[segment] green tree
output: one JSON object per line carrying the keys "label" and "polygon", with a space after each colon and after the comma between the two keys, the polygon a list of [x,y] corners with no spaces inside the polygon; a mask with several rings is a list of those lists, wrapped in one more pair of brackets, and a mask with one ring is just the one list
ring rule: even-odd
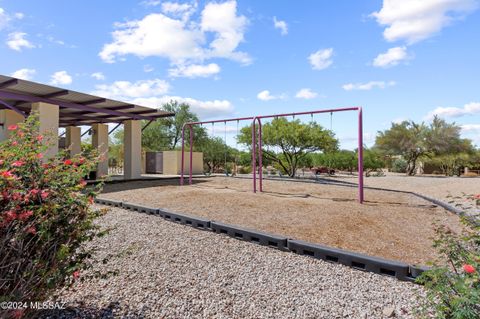
{"label": "green tree", "polygon": [[393,123],[390,129],[377,133],[375,147],[389,155],[401,155],[407,162],[407,175],[415,175],[418,160],[422,157],[429,157],[447,154],[454,154],[472,149],[471,141],[460,138],[460,127],[454,123],[447,123],[445,120],[435,117],[429,127],[423,123],[416,123],[412,121],[406,121],[397,124]]}
{"label": "green tree", "polygon": [[383,168],[387,165],[386,164],[382,154],[377,150],[375,149],[365,149],[363,154],[364,156],[363,160],[363,164],[365,175],[367,177],[373,172]]}
{"label": "green tree", "polygon": [[218,137],[212,138],[207,138],[203,140],[201,145],[199,146],[199,150],[203,152],[204,159],[204,163],[207,167],[209,172],[212,173],[223,166],[223,170],[227,170],[226,163],[234,161],[238,151],[226,145],[222,139]]}
{"label": "green tree", "polygon": [[356,154],[354,151],[346,150],[339,150],[341,151],[332,152],[321,154],[314,154],[314,166],[323,166],[334,169],[339,170],[348,170],[351,174],[357,166],[358,161],[357,160]]}
{"label": "green tree", "polygon": [[[291,177],[295,176],[297,168],[304,157],[313,152],[321,152],[333,150],[338,147],[338,142],[331,131],[325,129],[314,122],[306,124],[302,123],[298,120],[289,121],[284,118],[278,118],[262,125],[262,136],[263,154],[266,160],[279,165],[285,173]],[[238,138],[238,142],[251,147],[252,131],[251,126],[242,128]]]}

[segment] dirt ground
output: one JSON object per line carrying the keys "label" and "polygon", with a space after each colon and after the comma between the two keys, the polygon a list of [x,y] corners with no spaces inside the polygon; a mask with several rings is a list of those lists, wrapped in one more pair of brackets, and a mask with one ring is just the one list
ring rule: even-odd
{"label": "dirt ground", "polygon": [[220,177],[211,178],[195,179],[195,185],[182,187],[178,186],[178,181],[146,181],[111,184],[105,186],[102,197],[165,208],[175,211],[206,217],[218,221],[233,224],[299,239],[367,254],[421,265],[435,257],[435,252],[432,247],[433,227],[434,222],[446,224],[455,230],[460,230],[460,225],[458,217],[430,203],[410,195],[385,191],[365,190],[366,203],[361,206],[356,200],[357,193],[355,188],[331,185],[277,181],[264,181],[265,193],[251,193],[251,180]]}

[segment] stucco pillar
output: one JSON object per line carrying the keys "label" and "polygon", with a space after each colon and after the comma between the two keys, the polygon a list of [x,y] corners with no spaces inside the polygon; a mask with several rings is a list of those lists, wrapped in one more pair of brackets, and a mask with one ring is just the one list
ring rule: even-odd
{"label": "stucco pillar", "polygon": [[93,124],[91,128],[93,132],[92,139],[92,145],[98,152],[100,156],[100,161],[97,167],[97,178],[103,176],[108,175],[108,125],[104,124]]}
{"label": "stucco pillar", "polygon": [[0,122],[4,125],[0,127],[0,142],[1,142],[9,138],[11,132],[7,129],[10,125],[14,125],[24,121],[24,117],[18,113],[9,109],[5,109],[7,110],[0,110]]}
{"label": "stucco pillar", "polygon": [[129,120],[124,122],[124,179],[135,179],[141,177],[142,165],[141,138],[141,122],[137,120]]}
{"label": "stucco pillar", "polygon": [[39,117],[39,133],[44,135],[44,142],[50,146],[47,150],[44,155],[45,158],[50,158],[54,156],[58,153],[58,140],[59,118],[59,106],[42,102],[32,103],[32,111],[37,113]]}
{"label": "stucco pillar", "polygon": [[70,149],[70,156],[72,157],[80,153],[81,153],[81,129],[80,127],[72,126],[68,126],[70,127],[66,127],[66,147]]}

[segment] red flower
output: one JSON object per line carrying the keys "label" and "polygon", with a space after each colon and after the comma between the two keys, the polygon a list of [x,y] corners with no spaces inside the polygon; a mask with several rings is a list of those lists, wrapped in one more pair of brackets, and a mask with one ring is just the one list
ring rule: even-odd
{"label": "red flower", "polygon": [[17,319],[19,319],[23,317],[24,313],[25,310],[23,309],[15,309],[12,313],[12,318]]}
{"label": "red flower", "polygon": [[74,278],[74,279],[78,279],[80,276],[80,272],[81,271],[77,270],[72,274]]}
{"label": "red flower", "polygon": [[8,211],[5,213],[5,217],[4,219],[8,222],[16,219],[17,218],[17,214],[13,211]]}
{"label": "red flower", "polygon": [[473,197],[476,199],[480,199],[480,194],[478,194]]}
{"label": "red flower", "polygon": [[43,158],[43,154],[41,153],[39,153],[35,156],[39,159],[42,159]]}
{"label": "red flower", "polygon": [[38,135],[37,137],[36,135],[36,140],[40,142],[41,141],[43,140],[43,136],[42,135]]}
{"label": "red flower", "polygon": [[87,184],[87,182],[86,181],[82,179],[79,183],[81,187],[85,187]]}
{"label": "red flower", "polygon": [[17,160],[19,161],[14,161],[11,165],[11,166],[16,167],[20,167],[24,165],[25,163],[23,161]]}
{"label": "red flower", "polygon": [[14,146],[18,145],[18,142],[16,141],[12,141],[12,145]]}
{"label": "red flower", "polygon": [[14,176],[10,171],[2,171],[1,173],[0,171],[0,176],[4,177],[5,178],[10,178]]}
{"label": "red flower", "polygon": [[0,165],[3,165],[4,164],[4,160],[1,160],[0,158]]}
{"label": "red flower", "polygon": [[35,196],[39,194],[40,192],[40,190],[38,189],[32,189],[31,191],[30,189],[30,194],[33,196]]}
{"label": "red flower", "polygon": [[471,274],[475,272],[476,271],[474,267],[472,265],[466,264],[464,266],[463,264],[463,269],[466,273]]}
{"label": "red flower", "polygon": [[49,192],[48,191],[42,190],[40,194],[40,195],[42,199],[43,200],[44,200],[49,196]]}
{"label": "red flower", "polygon": [[37,232],[34,226],[30,226],[32,227],[28,227],[26,230],[26,232],[30,234],[35,235]]}
{"label": "red flower", "polygon": [[72,160],[68,159],[64,161],[64,165],[72,165],[73,164]]}
{"label": "red flower", "polygon": [[29,217],[33,215],[33,211],[26,211],[22,213],[18,216],[20,220],[24,221],[28,219]]}
{"label": "red flower", "polygon": [[13,131],[17,129],[18,129],[18,125],[13,124],[13,125],[8,126],[8,130]]}
{"label": "red flower", "polygon": [[84,164],[85,160],[85,158],[81,157],[79,160],[79,164]]}
{"label": "red flower", "polygon": [[88,200],[90,204],[93,204],[94,203],[94,199],[91,195],[89,198],[88,196]]}

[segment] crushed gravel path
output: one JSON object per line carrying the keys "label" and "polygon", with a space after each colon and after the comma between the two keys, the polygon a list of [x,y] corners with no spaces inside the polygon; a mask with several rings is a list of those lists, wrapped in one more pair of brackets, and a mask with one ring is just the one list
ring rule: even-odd
{"label": "crushed gravel path", "polygon": [[[43,318],[271,318],[385,318],[392,306],[395,311],[394,318],[414,318],[413,311],[421,300],[422,290],[416,285],[295,254],[280,251],[172,223],[155,216],[136,213],[113,207],[99,222],[103,227],[115,227],[108,235],[89,244],[96,248],[94,268],[81,276],[86,280],[76,282],[71,288],[60,291],[57,300],[67,301],[69,310],[43,313]],[[104,279],[87,279],[92,272],[119,272]]]}

